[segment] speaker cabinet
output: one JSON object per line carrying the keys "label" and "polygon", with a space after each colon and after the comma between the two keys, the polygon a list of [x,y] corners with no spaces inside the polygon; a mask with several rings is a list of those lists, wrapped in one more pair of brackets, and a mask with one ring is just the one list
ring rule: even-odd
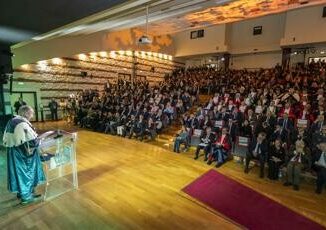
{"label": "speaker cabinet", "polygon": [[261,35],[262,33],[262,26],[257,26],[253,27],[253,33],[254,37],[256,35]]}
{"label": "speaker cabinet", "polygon": [[11,57],[12,59],[13,54],[12,54],[9,46],[0,45],[0,84],[6,84],[8,80],[9,76],[11,76],[13,72],[12,66],[12,62]]}

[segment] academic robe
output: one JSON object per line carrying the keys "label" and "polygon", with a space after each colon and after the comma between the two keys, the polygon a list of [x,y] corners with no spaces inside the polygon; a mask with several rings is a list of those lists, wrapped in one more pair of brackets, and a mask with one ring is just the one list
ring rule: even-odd
{"label": "academic robe", "polygon": [[45,178],[40,158],[39,149],[39,140],[30,122],[25,118],[20,116],[16,116],[7,123],[3,138],[3,143],[6,148],[7,146],[8,175],[8,191],[19,194],[23,200],[31,199],[33,195],[33,189],[38,185],[45,182]]}

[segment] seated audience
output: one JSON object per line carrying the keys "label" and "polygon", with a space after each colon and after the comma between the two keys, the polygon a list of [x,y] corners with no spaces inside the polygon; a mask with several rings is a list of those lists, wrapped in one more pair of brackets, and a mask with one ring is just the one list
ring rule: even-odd
{"label": "seated audience", "polygon": [[[313,162],[322,162],[322,147],[318,145],[321,138],[326,137],[325,110],[325,98],[324,91],[326,62],[316,62],[306,66],[300,65],[287,69],[275,68],[250,71],[245,69],[239,70],[224,70],[207,67],[180,68],[167,75],[162,82],[150,86],[148,81],[137,81],[132,83],[127,81],[119,80],[115,83],[106,84],[103,93],[96,90],[85,90],[70,100],[74,106],[75,123],[81,126],[110,134],[131,137],[135,136],[141,139],[147,136],[153,141],[157,133],[162,132],[170,125],[175,125],[180,119],[183,127],[174,144],[174,151],[179,152],[180,144],[184,143],[187,150],[190,143],[190,136],[196,128],[205,131],[195,153],[195,159],[198,158],[200,150],[204,150],[205,160],[210,155],[209,163],[216,159],[218,168],[225,162],[238,136],[243,136],[251,139],[248,149],[245,171],[247,174],[250,160],[257,159],[260,163],[260,176],[263,177],[265,162],[268,162],[269,172],[267,176],[271,179],[277,179],[280,166],[286,163],[287,167],[287,184],[293,184],[295,189],[299,187],[299,178],[301,171],[313,169],[317,171],[318,179],[317,190],[321,192],[320,185],[324,183],[324,171],[317,164],[309,165],[311,151]],[[212,96],[192,114],[187,111],[198,101],[199,92],[205,93],[209,92]],[[222,133],[214,145],[214,132]],[[296,143],[305,142],[304,152]],[[226,126],[230,132],[221,129]],[[290,153],[286,156],[283,152]],[[295,157],[299,154],[299,160]]]}
{"label": "seated audience", "polygon": [[252,159],[254,159],[259,160],[260,166],[260,178],[263,178],[264,176],[264,172],[265,162],[267,161],[268,155],[268,145],[266,142],[266,134],[264,133],[259,133],[257,137],[258,138],[253,139],[249,145],[248,152],[246,158],[245,173],[248,173],[249,171],[249,164]]}
{"label": "seated audience", "polygon": [[207,161],[208,157],[209,152],[210,154],[212,143],[215,141],[216,137],[214,133],[212,132],[211,127],[208,126],[205,131],[204,135],[202,135],[200,144],[197,146],[194,159],[198,159],[200,150],[203,149],[204,151],[204,161]]}
{"label": "seated audience", "polygon": [[287,174],[286,181],[283,186],[290,186],[292,185],[294,190],[299,190],[301,174],[304,170],[306,170],[310,168],[311,160],[309,151],[302,140],[298,140],[295,144],[295,148],[292,152],[289,158],[290,159],[287,165]]}
{"label": "seated audience", "polygon": [[213,143],[211,150],[211,154],[209,158],[208,164],[210,165],[214,159],[217,161],[216,167],[218,168],[219,167],[227,160],[232,147],[231,143],[231,139],[228,133],[228,131],[226,127],[222,128],[221,134],[217,139],[215,143]]}
{"label": "seated audience", "polygon": [[276,139],[272,145],[269,152],[268,171],[268,178],[272,180],[276,180],[279,178],[279,174],[280,168],[285,162],[285,156],[286,158],[285,151],[285,150],[282,145],[282,141],[280,139]]}
{"label": "seated audience", "polygon": [[175,139],[174,146],[174,152],[180,153],[180,145],[183,144],[185,145],[185,150],[186,152],[189,146],[189,133],[186,127],[184,126],[182,126],[182,128],[180,132],[177,135]]}
{"label": "seated audience", "polygon": [[318,145],[318,152],[314,154],[313,163],[314,164],[313,167],[316,171],[317,172],[316,191],[317,194],[321,194],[324,187],[325,187],[326,181],[326,138],[322,138],[320,141],[320,143]]}

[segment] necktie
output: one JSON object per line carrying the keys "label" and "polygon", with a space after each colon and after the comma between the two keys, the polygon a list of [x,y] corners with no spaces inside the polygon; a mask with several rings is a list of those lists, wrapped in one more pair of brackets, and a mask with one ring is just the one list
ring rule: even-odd
{"label": "necktie", "polygon": [[283,129],[286,128],[287,123],[287,119],[285,119],[283,123]]}

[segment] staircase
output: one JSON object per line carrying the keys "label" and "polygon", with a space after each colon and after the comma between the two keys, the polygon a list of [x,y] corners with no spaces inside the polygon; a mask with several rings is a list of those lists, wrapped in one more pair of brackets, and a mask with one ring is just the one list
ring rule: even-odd
{"label": "staircase", "polygon": [[[181,123],[179,119],[177,119],[168,127],[160,134],[156,137],[155,141],[150,141],[147,143],[164,148],[168,150],[172,150],[173,146],[174,138],[181,128]],[[209,101],[211,97],[210,95],[200,95],[199,98],[199,102],[194,105],[188,112],[189,113],[195,113],[199,105],[202,105]]]}

